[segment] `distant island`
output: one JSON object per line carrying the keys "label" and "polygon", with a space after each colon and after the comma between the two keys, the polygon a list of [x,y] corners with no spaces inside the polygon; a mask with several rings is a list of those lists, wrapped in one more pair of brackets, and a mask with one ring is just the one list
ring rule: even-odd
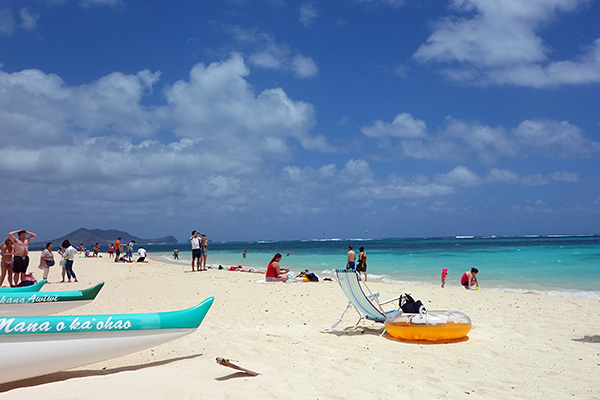
{"label": "distant island", "polygon": [[54,239],[35,243],[38,244],[49,242],[61,244],[66,238],[71,244],[76,245],[82,243],[86,245],[98,243],[102,245],[113,243],[120,237],[122,238],[122,243],[134,241],[138,244],[150,244],[173,243],[178,243],[177,239],[172,236],[167,236],[162,238],[150,239],[140,238],[132,235],[126,232],[115,230],[89,229],[81,228],[64,236]]}

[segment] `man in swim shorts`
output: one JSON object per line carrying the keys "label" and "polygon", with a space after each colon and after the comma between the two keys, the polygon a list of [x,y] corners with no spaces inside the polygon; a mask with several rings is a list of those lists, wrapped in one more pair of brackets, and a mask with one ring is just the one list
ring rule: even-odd
{"label": "man in swim shorts", "polygon": [[13,283],[16,287],[19,281],[24,279],[29,264],[28,247],[29,242],[34,239],[37,235],[31,232],[24,230],[14,231],[9,233],[9,239],[13,242],[14,246],[13,276]]}
{"label": "man in swim shorts", "polygon": [[348,256],[347,269],[352,270],[356,269],[355,268],[356,254],[352,249],[352,246],[349,245],[348,248]]}

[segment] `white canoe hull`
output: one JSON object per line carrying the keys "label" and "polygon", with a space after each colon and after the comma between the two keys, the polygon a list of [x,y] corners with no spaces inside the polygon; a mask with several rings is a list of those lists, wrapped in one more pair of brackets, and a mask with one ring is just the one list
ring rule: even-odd
{"label": "white canoe hull", "polygon": [[40,316],[56,314],[66,311],[91,303],[92,299],[87,301],[66,301],[50,303],[34,303],[26,304],[4,305],[0,305],[0,314],[2,317],[25,316]]}
{"label": "white canoe hull", "polygon": [[56,334],[49,334],[29,335],[25,342],[21,336],[4,336],[0,345],[0,383],[29,378],[78,367],[102,361],[138,351],[173,340],[194,332],[196,328],[186,329],[167,329],[132,331]]}

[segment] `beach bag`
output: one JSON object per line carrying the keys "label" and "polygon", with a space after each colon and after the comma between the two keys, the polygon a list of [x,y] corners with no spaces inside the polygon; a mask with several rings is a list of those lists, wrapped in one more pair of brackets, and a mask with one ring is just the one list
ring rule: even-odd
{"label": "beach bag", "polygon": [[403,312],[407,313],[420,314],[418,313],[424,314],[428,312],[420,300],[414,300],[410,294],[406,293],[400,296],[399,305]]}
{"label": "beach bag", "polygon": [[48,267],[54,266],[55,264],[55,263],[54,259],[50,259],[52,260],[47,260],[45,261]]}
{"label": "beach bag", "polygon": [[308,270],[303,270],[305,271],[301,272],[300,277],[306,282],[319,282],[319,279],[317,275],[312,272]]}

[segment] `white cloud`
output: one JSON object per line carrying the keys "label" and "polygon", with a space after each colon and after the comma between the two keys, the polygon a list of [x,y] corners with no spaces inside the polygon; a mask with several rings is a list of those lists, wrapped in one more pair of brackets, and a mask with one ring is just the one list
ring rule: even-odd
{"label": "white cloud", "polygon": [[189,80],[179,81],[163,90],[169,106],[160,107],[157,112],[164,124],[170,127],[178,136],[201,140],[207,148],[220,151],[226,156],[236,157],[237,154],[249,153],[254,157],[270,154],[276,157],[284,157],[288,155],[289,149],[286,139],[295,138],[305,147],[312,147],[314,140],[326,146],[323,138],[309,136],[308,132],[314,124],[314,109],[309,103],[291,100],[281,88],[267,89],[256,95],[245,77],[250,74],[240,54],[234,54],[228,60],[208,65],[198,64],[191,69]]}
{"label": "white cloud", "polygon": [[361,132],[367,136],[379,140],[383,139],[381,147],[393,153],[395,157],[436,160],[454,160],[474,158],[485,164],[493,164],[501,159],[526,158],[534,156],[563,158],[565,159],[591,156],[600,152],[600,142],[593,142],[582,135],[580,128],[566,121],[556,121],[545,119],[525,120],[515,128],[493,127],[474,121],[464,121],[450,116],[446,117],[442,126],[433,133],[429,132],[424,121],[416,119],[405,112],[395,117],[392,124],[379,120],[361,128]]}
{"label": "white cloud", "polygon": [[[265,157],[281,158],[290,156],[289,140],[295,141],[306,148],[332,149],[324,137],[308,134],[314,123],[314,111],[311,104],[290,99],[281,88],[266,89],[256,95],[245,78],[250,72],[239,55],[234,55],[227,60],[209,65],[199,64],[192,68],[189,80],[182,80],[164,88],[167,105],[156,107],[142,106],[144,96],[152,91],[160,76],[159,72],[141,71],[132,76],[117,72],[82,86],[68,86],[59,76],[36,70],[25,70],[13,73],[0,72],[0,130],[12,140],[1,150],[0,171],[9,175],[15,170],[31,172],[33,178],[52,175],[56,178],[102,182],[121,175],[142,179],[159,175],[167,176],[200,166],[207,176],[235,172],[235,176],[245,176],[257,172]],[[169,143],[156,141],[157,132],[170,130],[179,138]]]}
{"label": "white cloud", "polygon": [[423,120],[415,119],[409,113],[402,113],[397,115],[391,123],[384,122],[380,120],[374,121],[371,125],[362,127],[360,131],[368,137],[377,138],[397,137],[404,138],[417,138],[424,137],[428,131],[425,123]]}
{"label": "white cloud", "polygon": [[318,67],[312,58],[304,55],[300,52],[292,49],[285,43],[276,41],[273,35],[255,30],[251,30],[245,29],[239,26],[224,26],[223,29],[233,36],[236,41],[251,48],[249,52],[248,60],[251,65],[262,68],[292,72],[296,77],[303,78],[311,78],[318,75]]}
{"label": "white cloud", "polygon": [[148,135],[156,130],[152,115],[139,103],[145,92],[151,89],[159,74],[142,71],[135,75],[127,75],[120,73],[113,73],[91,84],[78,87],[68,87],[61,78],[53,74],[46,74],[39,70],[31,69],[10,74],[0,71],[0,85],[2,89],[0,97],[0,118],[4,132],[14,137],[12,144],[26,147],[52,143],[73,143],[81,136],[111,132],[128,135]]}
{"label": "white cloud", "polygon": [[313,26],[316,20],[319,16],[319,13],[315,6],[313,2],[308,2],[301,5],[299,12],[299,20],[301,24],[305,27],[309,27]]}
{"label": "white cloud", "polygon": [[575,60],[554,61],[550,59],[550,49],[537,32],[548,25],[558,14],[572,12],[587,4],[589,0],[534,0],[525,2],[518,0],[510,0],[499,2],[484,0],[452,0],[450,8],[457,14],[438,20],[433,26],[433,32],[427,40],[414,54],[414,58],[425,63],[437,63],[448,66],[441,69],[444,74],[451,79],[467,83],[494,84],[508,84],[521,86],[542,87],[566,84],[577,84],[600,82],[600,39],[596,40],[589,48]]}
{"label": "white cloud", "polygon": [[563,181],[569,183],[574,183],[579,181],[579,177],[578,174],[572,172],[562,171],[558,171],[551,174],[550,175],[551,178],[558,181]]}
{"label": "white cloud", "polygon": [[21,26],[24,30],[29,31],[34,30],[37,26],[37,22],[41,16],[39,14],[31,12],[28,7],[25,7],[20,10],[20,16],[22,21]]}
{"label": "white cloud", "polygon": [[302,55],[295,55],[292,60],[292,69],[297,77],[304,78],[308,78],[316,76],[318,73],[318,69],[314,61],[311,57],[307,57]]}
{"label": "white cloud", "polygon": [[433,177],[435,182],[450,186],[461,186],[465,187],[472,186],[480,186],[483,182],[480,176],[463,166],[458,166],[451,171],[445,174],[437,174]]}
{"label": "white cloud", "polygon": [[560,181],[570,183],[575,183],[579,181],[579,175],[573,172],[563,171],[558,171],[548,174],[532,174],[521,177],[518,173],[509,170],[492,168],[485,179],[485,182],[490,184],[499,183],[530,186],[538,186],[550,184],[552,180]]}
{"label": "white cloud", "polygon": [[570,158],[580,156],[587,156],[600,151],[600,142],[593,142],[583,137],[580,129],[576,126],[571,124],[567,121],[556,121],[544,119],[537,119],[533,120],[525,120],[512,130],[512,134],[517,141],[525,147],[530,149],[539,155],[548,156],[553,156],[561,158]]}
{"label": "white cloud", "polygon": [[520,182],[520,178],[519,174],[509,170],[502,169],[492,168],[486,178],[486,182],[495,183],[499,182],[509,184],[517,184]]}

